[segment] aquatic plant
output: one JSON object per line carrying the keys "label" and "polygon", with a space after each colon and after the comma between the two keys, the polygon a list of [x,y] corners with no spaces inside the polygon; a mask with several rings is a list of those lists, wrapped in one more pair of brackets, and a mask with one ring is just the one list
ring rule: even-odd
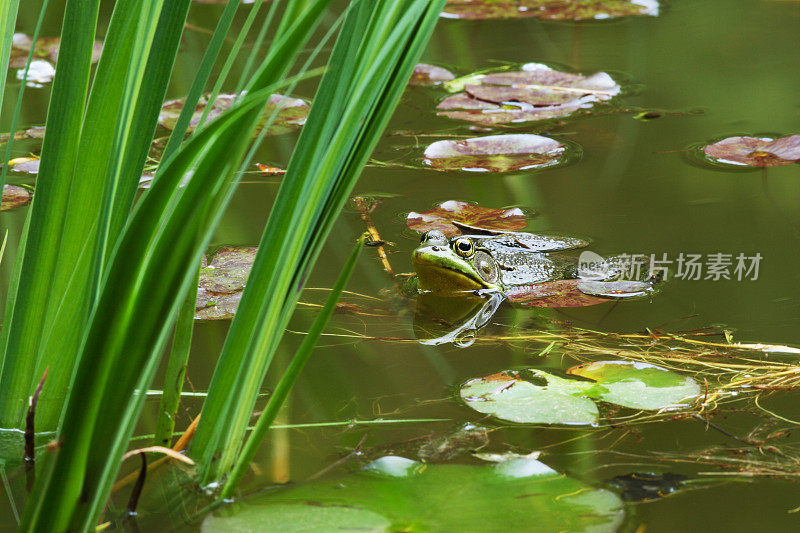
{"label": "aquatic plant", "polygon": [[[271,421],[266,418],[242,455],[240,448],[258,391],[318,250],[398,101],[445,2],[422,0],[353,2],[294,77],[287,76],[329,4],[329,0],[288,0],[265,57],[253,46],[249,77],[239,80],[238,98],[216,117],[203,116],[191,125],[192,114],[212,71],[240,2],[233,0],[226,5],[166,147],[150,189],[134,201],[191,1],[121,0],[116,3],[96,72],[91,72],[99,1],[66,1],[59,58],[52,90],[37,186],[6,307],[1,340],[0,427],[24,427],[28,399],[45,371],[49,370],[36,410],[37,431],[57,432],[52,444],[36,452],[36,481],[22,517],[21,530],[93,530],[104,507],[161,355],[177,320],[170,369],[184,366],[193,317],[197,269],[210,237],[244,170],[252,159],[251,135],[261,125],[260,143],[276,114],[261,118],[274,92],[289,92],[300,79],[310,76],[309,65],[341,22],[341,30],[261,241],[262,246],[217,368],[189,454],[195,459],[202,483],[220,480],[245,465]],[[222,73],[242,48],[242,42],[263,1],[255,3]],[[15,8],[0,12],[3,28],[14,27]],[[289,389],[302,365],[299,361],[287,371],[284,388]],[[9,62],[11,31],[4,33],[3,66]],[[267,14],[267,29],[284,3],[275,1]],[[167,424],[156,437],[169,442],[172,428]],[[239,478],[234,474],[224,489],[230,495]],[[224,74],[207,99],[215,102]],[[190,126],[197,130],[184,141]]]}

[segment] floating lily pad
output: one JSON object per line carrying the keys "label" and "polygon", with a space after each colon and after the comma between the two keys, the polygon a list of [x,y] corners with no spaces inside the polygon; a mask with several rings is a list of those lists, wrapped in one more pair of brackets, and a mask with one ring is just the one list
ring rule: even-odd
{"label": "floating lily pad", "polygon": [[[276,135],[296,130],[304,124],[310,108],[309,104],[302,99],[292,98],[277,94],[272,94],[269,99],[260,121],[259,131],[276,110],[279,109],[278,113],[268,130],[268,135]],[[164,102],[159,117],[159,124],[168,129],[172,130],[177,122],[179,116],[185,102],[184,98]],[[218,94],[213,104],[207,120],[212,121],[233,104],[235,95],[228,93]],[[208,95],[204,95],[200,100],[191,119],[187,132],[192,132],[199,122],[208,103]]]}
{"label": "floating lily pad", "polygon": [[[508,524],[515,530],[546,533],[563,531],[600,533],[616,531],[623,521],[624,509],[620,498],[611,491],[595,488],[559,473],[534,458],[518,458],[491,465],[424,464],[397,457],[383,457],[355,474],[298,485],[251,500],[234,508],[207,516],[202,525],[203,533],[258,531],[460,531],[485,531],[488,524]],[[397,471],[396,465],[405,466]]]}
{"label": "floating lily pad", "polygon": [[576,366],[568,370],[569,374],[591,379],[600,383],[605,390],[601,390],[594,397],[607,402],[638,409],[653,410],[677,404],[684,400],[698,396],[701,391],[699,384],[690,377],[680,375],[660,367],[647,363],[623,361],[599,361]]}
{"label": "floating lily pad", "polygon": [[637,281],[611,281],[581,280],[577,285],[578,290],[586,294],[606,298],[614,298],[619,299],[641,297],[650,294],[654,291],[654,287],[652,283]]}
{"label": "floating lily pad", "polygon": [[9,163],[9,169],[15,172],[34,174],[38,174],[40,162],[40,159],[36,157],[24,157],[10,160]]}
{"label": "floating lily pad", "polygon": [[585,395],[585,384],[577,381],[561,378],[536,369],[527,369],[523,371],[509,370],[488,376],[467,381],[460,389],[460,397],[470,407],[478,412],[492,415],[503,420],[519,423],[541,424],[592,425],[598,424],[599,412],[595,403]]}
{"label": "floating lily pad", "polygon": [[257,247],[222,247],[214,255],[211,262],[201,268],[195,318],[199,319],[216,320],[233,318],[255,258]]}
{"label": "floating lily pad", "polygon": [[[27,58],[31,48],[32,40],[27,34],[18,33],[13,36],[12,47],[9,64],[10,68],[23,68],[27,62]],[[60,47],[60,37],[45,37],[37,40],[34,49],[34,54],[33,59],[47,59],[52,63],[56,63],[58,58]],[[96,63],[99,59],[103,48],[103,43],[95,40],[92,55],[92,63]]]}
{"label": "floating lily pad", "polygon": [[460,398],[472,409],[510,422],[538,424],[595,425],[599,422],[599,413],[594,400],[602,401],[636,409],[653,410],[669,407],[679,407],[681,402],[699,395],[700,387],[693,379],[650,364],[625,361],[602,361],[575,366],[567,371],[570,374],[590,379],[594,382],[565,379],[537,369],[509,370],[488,376],[467,381],[460,389]]}
{"label": "floating lily pad", "polygon": [[564,144],[549,138],[531,134],[512,134],[480,137],[458,140],[442,140],[429,145],[424,152],[424,162],[437,170],[458,170],[476,172],[506,172],[545,168],[559,163],[566,149]]}
{"label": "floating lily pad", "polygon": [[25,205],[31,201],[31,194],[29,190],[18,186],[5,184],[3,188],[2,201],[0,205],[0,211],[5,211]]}
{"label": "floating lily pad", "polygon": [[609,100],[621,92],[621,88],[606,72],[599,72],[589,76],[558,71],[539,63],[524,64],[521,71],[503,71],[495,73],[472,75],[445,83],[446,88],[452,92],[463,91],[443,99],[437,106],[439,115],[473,122],[486,126],[551,119],[566,116],[580,109],[590,108],[596,103]]}
{"label": "floating lily pad", "polygon": [[608,298],[602,298],[584,293],[578,287],[579,279],[564,279],[533,285],[518,286],[507,291],[506,295],[510,303],[527,307],[549,307],[560,308],[583,307],[609,302]]}
{"label": "floating lily pad", "polygon": [[464,202],[451,200],[445,202],[430,210],[419,213],[415,212],[409,213],[406,219],[406,224],[410,229],[423,233],[434,229],[441,231],[448,236],[454,236],[462,233],[452,222],[459,222],[487,229],[511,231],[517,231],[525,228],[528,222],[526,215],[521,208],[497,209],[487,208]]}
{"label": "floating lily pad", "polygon": [[448,0],[441,16],[447,18],[473,19],[521,18],[532,17],[549,20],[573,20],[602,19],[638,15],[658,15],[658,2],[654,0],[576,0],[572,1],[556,0]]}
{"label": "floating lily pad", "polygon": [[17,80],[23,80],[28,87],[39,88],[52,81],[55,75],[55,67],[49,61],[43,60],[33,60],[30,65],[27,71],[23,68],[18,69],[16,76]]}
{"label": "floating lily pad", "polygon": [[[44,126],[37,126],[39,127],[34,127],[21,131],[16,132],[14,135],[14,140],[39,139],[43,139],[45,130]],[[10,135],[8,134],[0,135],[0,142],[8,142]]]}
{"label": "floating lily pad", "polygon": [[408,85],[417,86],[429,86],[436,85],[452,80],[456,77],[448,70],[434,65],[424,64],[421,63],[416,65]]}
{"label": "floating lily pad", "polygon": [[797,163],[800,159],[800,134],[779,138],[764,137],[760,138],[743,136],[731,137],[703,147],[703,153],[717,162],[734,165],[765,167],[789,165]]}

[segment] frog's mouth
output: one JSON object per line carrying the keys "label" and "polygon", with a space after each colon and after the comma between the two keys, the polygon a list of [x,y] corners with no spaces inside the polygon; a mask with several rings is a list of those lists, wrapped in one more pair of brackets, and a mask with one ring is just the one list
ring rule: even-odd
{"label": "frog's mouth", "polygon": [[431,262],[420,256],[415,254],[414,259],[414,263],[418,276],[420,290],[434,292],[461,292],[489,288],[494,288],[494,286],[488,284],[477,276],[470,276],[467,272],[438,263]]}

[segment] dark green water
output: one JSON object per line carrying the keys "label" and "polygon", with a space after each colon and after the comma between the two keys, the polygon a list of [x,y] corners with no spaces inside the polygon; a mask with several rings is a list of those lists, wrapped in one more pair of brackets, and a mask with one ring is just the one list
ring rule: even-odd
{"label": "dark green water", "polygon": [[[371,215],[383,238],[393,243],[389,257],[396,272],[409,272],[418,237],[404,227],[404,215],[454,198],[490,207],[525,206],[541,213],[528,228],[591,236],[598,252],[725,253],[763,256],[757,281],[670,281],[655,299],[560,311],[515,310],[505,306],[493,319],[492,332],[503,332],[503,325],[535,324],[537,315],[600,331],[633,333],[660,326],[677,330],[724,323],[739,341],[800,345],[800,168],[796,165],[736,173],[693,164],[683,149],[731,134],[800,133],[800,3],[788,1],[748,0],[675,0],[662,7],[661,16],[576,24],[525,20],[467,22],[442,19],[422,60],[449,68],[460,75],[501,63],[547,62],[585,73],[603,71],[619,74],[637,87],[619,99],[619,105],[660,110],[661,119],[636,121],[629,112],[572,119],[547,135],[580,144],[584,154],[577,164],[549,170],[498,175],[477,175],[396,168],[367,167],[356,187],[355,194],[391,194]],[[297,385],[279,423],[292,424],[383,418],[445,418],[451,422],[383,426],[274,430],[260,452],[256,472],[246,483],[250,489],[289,479],[300,483],[349,453],[365,437],[363,448],[387,447],[481,417],[453,399],[456,388],[462,381],[518,365],[561,366],[558,357],[545,361],[535,356],[545,345],[476,343],[466,348],[384,340],[359,340],[356,336],[414,338],[412,312],[392,317],[335,315],[324,338]],[[601,431],[508,427],[492,421],[491,450],[546,450],[545,463],[593,483],[633,471],[677,472],[691,476],[723,470],[710,464],[659,461],[657,452],[695,454],[712,446],[742,447],[738,442],[690,418]],[[774,531],[798,528],[799,487],[787,479],[741,476],[740,481],[723,481],[654,501],[630,505],[627,527],[646,526],[647,533],[681,531]],[[242,184],[213,240],[218,244],[255,245],[278,185],[256,179]],[[434,116],[434,106],[444,91],[413,88],[398,109],[389,131],[469,133],[464,124]],[[344,212],[307,286],[330,287],[363,224],[356,212]],[[201,323],[197,328],[188,377],[194,390],[206,390],[228,323]],[[773,428],[793,430],[776,444],[799,444],[800,397],[791,390],[762,397],[762,405],[783,417]],[[191,29],[186,35],[169,96],[184,96],[208,35]],[[366,251],[348,288],[379,298],[390,285],[372,249]],[[387,136],[375,157],[416,164],[429,138]],[[712,421],[741,437],[770,420],[750,411],[753,403],[741,402],[742,412],[726,411]],[[10,229],[8,253],[0,266],[4,282],[8,279],[24,209],[2,214],[2,226]],[[285,167],[295,135],[269,139],[259,159],[264,163]],[[48,89],[31,89],[24,117],[26,125],[43,124]],[[196,27],[212,28],[221,7],[195,6],[189,20]],[[200,402],[189,399],[182,406],[178,426],[183,428],[199,410]],[[31,32],[37,5],[23,5],[19,31]],[[285,360],[303,337],[289,333],[277,358]],[[290,328],[302,332],[313,318],[313,312],[300,310]],[[155,418],[156,401],[150,402],[140,432],[149,433]],[[163,517],[146,521],[172,530],[179,526],[178,512],[169,527]],[[313,83],[305,83],[296,95],[312,98]],[[10,524],[10,510],[5,499],[0,503],[4,523]],[[47,36],[58,32],[57,16],[49,20]],[[9,183],[32,183],[31,177],[11,176]],[[320,293],[309,292],[303,300],[320,302]],[[516,130],[538,133],[536,124]],[[3,132],[9,117],[4,106]],[[565,357],[563,369],[575,363]],[[478,462],[462,455],[460,462]]]}

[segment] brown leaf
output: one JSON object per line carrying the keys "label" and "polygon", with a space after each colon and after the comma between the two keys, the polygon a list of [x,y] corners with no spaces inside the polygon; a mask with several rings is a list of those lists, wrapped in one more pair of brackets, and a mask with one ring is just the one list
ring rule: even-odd
{"label": "brown leaf", "polygon": [[527,226],[527,218],[525,214],[520,208],[500,209],[487,208],[459,201],[452,200],[443,203],[432,209],[421,213],[413,212],[409,213],[406,220],[407,227],[420,233],[436,229],[450,236],[458,235],[462,232],[450,222],[455,221],[469,225],[487,229],[513,231],[519,231]]}

